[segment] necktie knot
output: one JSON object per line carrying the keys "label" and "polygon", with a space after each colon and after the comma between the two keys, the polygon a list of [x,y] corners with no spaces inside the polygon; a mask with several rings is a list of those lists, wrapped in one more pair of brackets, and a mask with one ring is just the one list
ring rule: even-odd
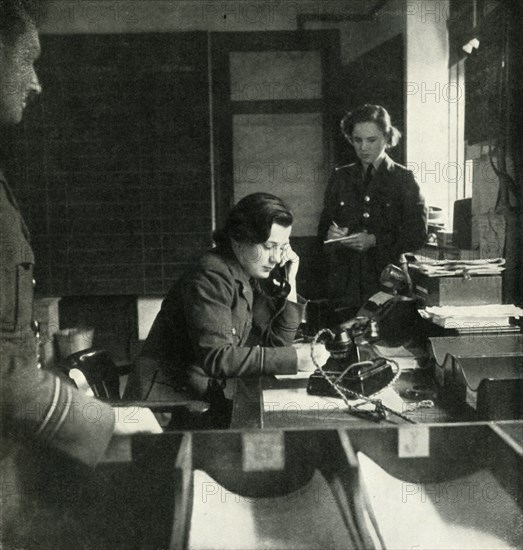
{"label": "necktie knot", "polygon": [[365,172],[363,181],[364,185],[368,185],[372,179],[373,178],[374,168],[372,164],[370,164],[367,168]]}

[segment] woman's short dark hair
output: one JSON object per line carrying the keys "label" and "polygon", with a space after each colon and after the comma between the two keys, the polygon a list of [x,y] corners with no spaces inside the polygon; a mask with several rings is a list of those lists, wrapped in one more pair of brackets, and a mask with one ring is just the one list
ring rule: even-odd
{"label": "woman's short dark hair", "polygon": [[215,232],[214,239],[217,244],[230,244],[231,239],[240,243],[259,244],[267,241],[271,232],[272,225],[276,223],[284,227],[289,227],[293,222],[293,215],[289,207],[278,197],[268,193],[259,192],[245,196],[234,206],[229,214],[223,229]]}
{"label": "woman's short dark hair", "polygon": [[28,23],[37,24],[37,0],[0,0],[0,37],[7,45],[13,45],[19,36],[23,34],[27,29]]}
{"label": "woman's short dark hair", "polygon": [[391,119],[389,114],[385,108],[379,105],[369,104],[364,104],[351,112],[347,112],[342,119],[340,125],[342,131],[347,140],[351,141],[355,125],[359,123],[374,122],[387,138],[387,148],[391,148],[397,145],[401,136],[400,131],[391,124]]}

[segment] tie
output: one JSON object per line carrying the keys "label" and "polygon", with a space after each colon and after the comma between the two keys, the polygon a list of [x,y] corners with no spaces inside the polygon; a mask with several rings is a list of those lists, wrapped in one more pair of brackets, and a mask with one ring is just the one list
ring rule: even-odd
{"label": "tie", "polygon": [[368,186],[368,184],[372,181],[374,168],[372,164],[371,163],[366,169],[363,181],[364,187]]}

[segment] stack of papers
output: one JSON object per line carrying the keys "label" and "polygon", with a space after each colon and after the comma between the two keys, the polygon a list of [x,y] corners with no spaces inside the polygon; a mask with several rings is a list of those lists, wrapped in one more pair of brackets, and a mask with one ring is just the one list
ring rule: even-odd
{"label": "stack of papers", "polygon": [[420,315],[436,324],[445,328],[469,328],[510,326],[510,318],[518,318],[523,316],[523,309],[510,304],[493,304],[491,305],[459,306],[440,306],[428,307],[423,310],[419,310]]}
{"label": "stack of papers", "polygon": [[430,277],[456,276],[479,275],[500,275],[505,268],[505,258],[497,258],[495,259],[482,259],[465,261],[461,260],[434,260],[419,262],[409,263],[409,267],[416,270]]}

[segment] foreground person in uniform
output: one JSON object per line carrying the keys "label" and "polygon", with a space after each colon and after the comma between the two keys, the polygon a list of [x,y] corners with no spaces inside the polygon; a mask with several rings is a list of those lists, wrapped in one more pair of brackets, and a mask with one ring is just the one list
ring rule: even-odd
{"label": "foreground person in uniform", "polygon": [[380,290],[379,278],[384,267],[391,263],[406,269],[404,253],[416,251],[424,245],[427,237],[427,212],[423,196],[412,172],[389,157],[386,151],[398,144],[400,133],[391,123],[389,114],[382,106],[366,104],[345,115],[341,122],[341,128],[347,140],[354,148],[358,162],[336,168],[327,187],[318,232],[321,241],[340,240],[323,244],[328,269],[327,284],[328,297],[339,302],[340,306],[345,308],[348,317],[354,314],[372,294]]}
{"label": "foreground person in uniform", "polygon": [[[41,521],[42,505],[38,503],[36,479],[48,493],[52,493],[51,485],[63,481],[65,489],[70,480],[66,481],[65,471],[72,463],[92,467],[101,459],[112,437],[137,432],[160,432],[161,428],[149,409],[138,409],[132,419],[114,411],[110,406],[81,393],[72,386],[37,365],[37,343],[31,328],[33,303],[33,271],[34,257],[29,240],[29,234],[12,191],[5,178],[3,168],[5,157],[1,156],[0,165],[0,372],[1,408],[0,481],[1,485],[0,546],[7,548],[46,548],[44,532],[35,524]],[[40,53],[39,40],[33,16],[33,3],[26,0],[0,0],[0,130],[4,136],[7,127],[21,122],[25,106],[42,90],[33,65]],[[59,538],[53,535],[56,524],[51,523],[44,528],[56,548],[60,547]],[[24,482],[32,486],[23,488]]]}

